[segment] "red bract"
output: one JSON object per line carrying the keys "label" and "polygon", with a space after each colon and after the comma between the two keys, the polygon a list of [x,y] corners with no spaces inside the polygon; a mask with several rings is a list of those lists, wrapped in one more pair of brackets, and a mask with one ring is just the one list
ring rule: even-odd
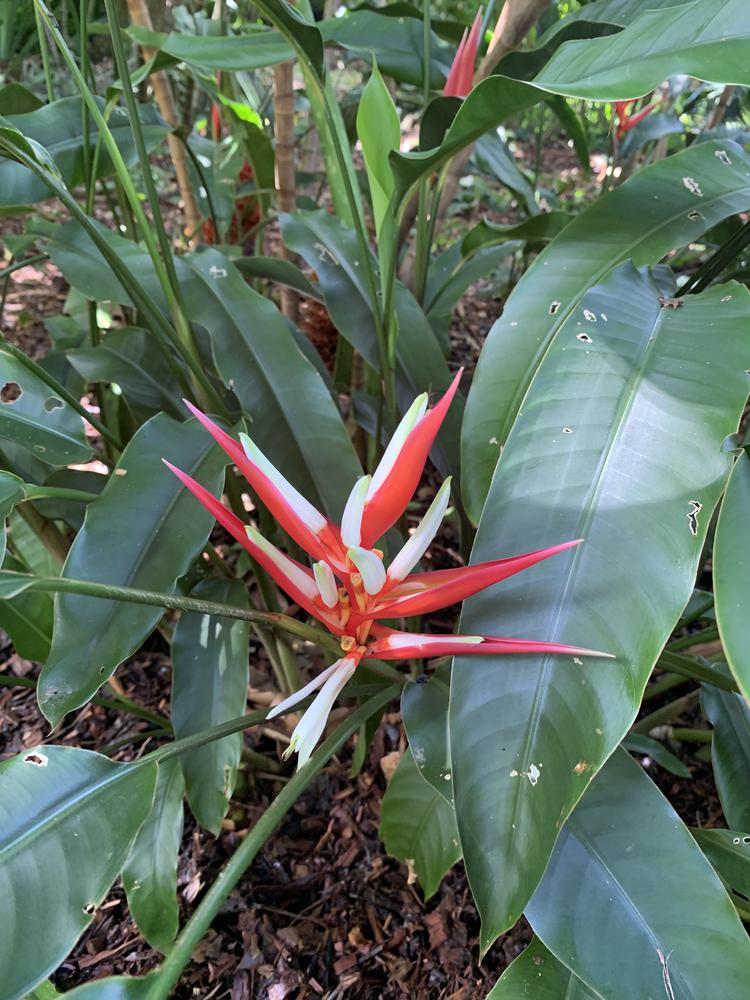
{"label": "red bract", "polygon": [[481,8],[475,18],[470,31],[464,31],[455,57],[443,89],[443,94],[447,96],[466,97],[472,89],[475,65],[482,20]]}
{"label": "red bract", "polygon": [[373,544],[397,521],[414,495],[428,454],[457,389],[460,371],[442,398],[429,410],[427,393],[417,398],[404,416],[374,473],[360,478],[353,487],[338,527],[301,495],[243,433],[239,443],[190,403],[188,407],[232,460],[277,521],[313,560],[312,569],[292,559],[233,513],[189,475],[167,463],[180,480],[302,609],[317,619],[340,640],[343,657],[273,710],[272,715],[293,706],[315,690],[321,690],[293,734],[290,749],[298,749],[300,765],[308,759],[324,728],[332,704],[362,659],[394,660],[451,655],[529,653],[607,656],[574,646],[524,639],[474,635],[429,635],[395,630],[380,624],[380,620],[421,615],[455,603],[581,541],[571,541],[510,558],[430,573],[411,573],[428,548],[440,526],[450,500],[450,478],[444,482],[420,523],[386,569],[383,552]]}
{"label": "red bract", "polygon": [[620,140],[624,134],[633,128],[653,111],[658,106],[655,104],[650,104],[633,115],[629,115],[627,110],[630,105],[634,103],[633,99],[615,102],[615,110],[618,122],[616,137]]}

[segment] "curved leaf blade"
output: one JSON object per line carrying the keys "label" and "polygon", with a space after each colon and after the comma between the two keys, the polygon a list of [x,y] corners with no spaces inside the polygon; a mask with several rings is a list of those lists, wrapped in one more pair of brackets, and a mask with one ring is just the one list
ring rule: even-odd
{"label": "curved leaf blade", "polygon": [[716,617],[725,655],[734,676],[749,705],[750,703],[750,616],[747,611],[750,606],[750,538],[746,527],[750,518],[750,457],[744,450],[737,459],[724,496],[715,535],[713,553],[713,576]]}
{"label": "curved leaf blade", "polygon": [[712,865],[724,882],[745,896],[750,897],[750,834],[724,829],[692,829],[691,833],[710,861]]}
{"label": "curved leaf blade", "polygon": [[173,759],[158,765],[158,774],[153,804],[136,837],[122,871],[122,877],[130,911],[142,935],[152,947],[167,954],[176,936],[179,924],[179,909],[177,899],[177,871],[178,855],[183,827],[183,802],[184,782],[179,760]]}
{"label": "curved leaf blade", "polygon": [[402,717],[413,759],[421,776],[452,806],[453,802],[448,726],[448,713],[450,686],[450,663],[442,664],[432,675],[405,685],[402,693],[401,704]]}
{"label": "curved leaf blade", "polygon": [[750,830],[750,709],[741,695],[719,689],[711,685],[704,685],[701,694],[701,704],[714,729],[711,751],[715,779],[722,807],[730,828],[738,830]]}
{"label": "curved leaf blade", "polygon": [[381,805],[381,835],[387,852],[405,863],[413,865],[426,899],[434,895],[445,875],[461,856],[453,809],[433,787],[421,777],[410,753],[404,753],[389,783]]}
{"label": "curved leaf blade", "polygon": [[[750,207],[750,157],[736,144],[724,141],[699,144],[644,169],[575,218],[527,270],[506,303],[502,316],[492,327],[483,348],[468,397],[462,432],[462,494],[469,516],[477,524],[498,458],[536,369],[560,327],[578,305],[582,296],[617,264],[629,258],[637,265],[657,263],[670,250],[692,241],[723,218]],[[693,193],[695,183],[701,195]]]}
{"label": "curved leaf blade", "polygon": [[500,979],[487,996],[486,1000],[518,1000],[522,997],[534,998],[534,1000],[596,1000],[600,995],[593,992],[552,954],[537,937],[505,970]]}
{"label": "curved leaf blade", "polygon": [[555,93],[594,100],[612,101],[638,97],[650,91],[668,77],[682,74],[717,83],[750,85],[750,66],[747,59],[750,28],[745,0],[715,0],[710,5],[694,0],[693,4],[660,10],[645,10],[628,23],[623,31],[612,37],[566,42],[536,77],[533,83]]}
{"label": "curved leaf blade", "polygon": [[720,881],[676,813],[639,766],[622,751],[616,751],[565,825],[542,882],[526,912],[534,931],[555,954],[563,957],[587,986],[609,1000],[634,1000],[666,996],[681,1000],[698,1000],[712,996],[742,996],[750,974],[750,942]]}
{"label": "curved leaf blade", "polygon": [[[249,626],[247,622],[185,612],[175,629],[172,646],[173,667],[171,717],[176,738],[182,738],[243,715],[245,711],[249,670],[248,657]],[[181,754],[180,760],[191,810],[198,822],[215,835],[219,834],[234,788],[243,742],[242,733]],[[238,580],[210,579],[201,582],[191,593],[192,597],[247,608],[248,598],[244,585]]]}
{"label": "curved leaf blade", "polygon": [[[691,594],[703,539],[729,470],[730,456],[720,450],[724,438],[736,428],[747,394],[746,365],[750,354],[744,335],[750,293],[733,283],[687,299],[680,309],[661,308],[659,290],[648,273],[624,264],[587,295],[558,335],[532,383],[494,479],[471,558],[477,562],[581,537],[584,543],[466,601],[461,623],[463,633],[511,635],[565,642],[614,654],[615,661],[531,656],[455,660],[452,675],[450,734],[455,803],[467,872],[482,918],[484,947],[515,921],[541,876],[560,827],[592,777],[631,725],[652,666]],[[689,440],[692,444],[674,461],[674,440]]]}
{"label": "curved leaf blade", "polygon": [[[171,593],[200,551],[214,522],[162,462],[162,456],[170,459],[217,495],[222,485],[226,457],[194,420],[182,424],[161,413],[142,426],[123,452],[116,469],[99,498],[88,505],[84,523],[71,548],[63,570],[63,576]],[[88,699],[126,657],[132,654],[161,618],[162,609],[59,592],[55,599],[55,623],[51,653],[40,677],[38,692],[41,709],[53,725]]]}
{"label": "curved leaf blade", "polygon": [[0,967],[3,971],[3,988],[6,1000],[21,1000],[63,960],[87,925],[117,875],[138,830],[150,808],[156,780],[156,765],[121,765],[91,751],[55,746],[40,746],[0,764],[0,921],[4,930],[0,938]]}

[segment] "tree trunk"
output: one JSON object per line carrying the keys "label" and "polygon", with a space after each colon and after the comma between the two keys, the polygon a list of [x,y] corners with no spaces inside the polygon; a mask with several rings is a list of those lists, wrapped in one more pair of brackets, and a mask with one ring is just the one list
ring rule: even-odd
{"label": "tree trunk", "polygon": [[[187,155],[182,141],[171,133],[168,137],[170,153],[174,166],[179,191],[183,206],[185,224],[184,229],[190,243],[197,237],[201,217],[190,181],[187,163]],[[163,118],[175,128],[181,124],[175,105],[170,83],[165,71],[160,71],[151,75],[151,80],[158,109]],[[144,0],[126,0],[131,22],[135,25],[151,30],[152,24],[149,11]],[[144,46],[143,53],[145,58],[150,59],[155,52]]]}

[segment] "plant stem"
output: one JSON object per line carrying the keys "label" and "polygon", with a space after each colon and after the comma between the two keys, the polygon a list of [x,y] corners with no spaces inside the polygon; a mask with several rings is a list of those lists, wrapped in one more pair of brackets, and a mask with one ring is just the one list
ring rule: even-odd
{"label": "plant stem", "polygon": [[669,672],[718,687],[724,690],[735,692],[739,692],[739,687],[733,679],[692,657],[677,654],[672,652],[664,651],[659,658],[658,664]]}
{"label": "plant stem", "polygon": [[668,643],[665,648],[670,651],[676,651],[719,638],[719,632],[717,626],[709,626],[697,632],[692,633],[687,636],[681,637]]}
{"label": "plant stem", "polygon": [[42,63],[48,101],[50,103],[54,101],[54,90],[49,57],[49,51],[44,24],[40,16],[39,10],[35,7],[34,13],[39,47]]}
{"label": "plant stem", "polygon": [[631,728],[631,732],[648,735],[651,730],[688,710],[696,705],[699,700],[699,693],[696,689],[656,710],[635,723]]}
{"label": "plant stem", "polygon": [[208,930],[230,892],[236,886],[267,840],[280,824],[285,815],[330,759],[359,728],[365,722],[399,693],[396,687],[386,689],[352,712],[342,725],[318,748],[308,762],[296,772],[238,847],[200,903],[182,931],[146,993],[145,1000],[166,1000],[172,992],[200,940]]}
{"label": "plant stem", "polygon": [[19,260],[0,271],[0,279],[8,278],[13,273],[27,266],[32,266],[38,263],[46,262],[49,258],[49,254],[42,253],[32,257]]}
{"label": "plant stem", "polygon": [[686,677],[670,673],[667,673],[664,677],[646,687],[642,701],[652,700],[672,689],[687,682]]}
{"label": "plant stem", "polygon": [[712,730],[681,727],[673,727],[671,731],[671,736],[676,740],[682,742],[705,743],[711,743],[713,738],[713,734]]}

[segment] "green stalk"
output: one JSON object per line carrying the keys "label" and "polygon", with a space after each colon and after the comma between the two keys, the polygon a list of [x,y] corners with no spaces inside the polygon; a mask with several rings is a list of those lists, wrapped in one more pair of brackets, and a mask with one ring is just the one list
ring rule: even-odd
{"label": "green stalk", "polygon": [[49,259],[49,255],[45,253],[41,253],[32,257],[19,260],[0,271],[0,279],[6,278],[15,272],[27,266],[30,266],[47,261]]}
{"label": "green stalk", "polygon": [[[415,252],[415,272],[414,293],[419,303],[423,304],[425,284],[430,251],[428,208],[430,188],[430,176],[422,177],[419,183],[416,239]],[[431,28],[430,0],[423,0],[423,115],[430,98]]]}
{"label": "green stalk", "polygon": [[718,687],[723,690],[739,692],[739,687],[733,679],[706,665],[692,657],[681,655],[665,650],[658,659],[659,665],[669,672]]}
{"label": "green stalk", "polygon": [[386,689],[355,710],[315,752],[307,763],[296,772],[238,847],[202,900],[178,937],[146,993],[145,1000],[166,1000],[172,993],[199,942],[210,927],[232,889],[236,886],[267,840],[275,831],[287,813],[330,759],[363,724],[399,693],[395,686]]}
{"label": "green stalk", "polygon": [[24,484],[25,500],[30,501],[44,499],[57,499],[76,502],[89,503],[99,498],[98,494],[76,489],[50,486],[38,486],[34,484]]}
{"label": "green stalk", "polygon": [[54,100],[54,90],[49,57],[49,52],[44,25],[39,14],[39,10],[34,8],[36,28],[43,69],[48,101],[51,104]]}
{"label": "green stalk", "polygon": [[686,677],[670,673],[667,673],[664,677],[647,686],[644,693],[642,701],[644,702],[655,699],[670,690],[687,682]]}
{"label": "green stalk", "polygon": [[667,644],[666,649],[670,651],[677,651],[685,648],[689,648],[696,645],[719,638],[719,632],[717,626],[709,626],[701,630],[674,640]]}
{"label": "green stalk", "polygon": [[639,720],[631,728],[631,732],[647,735],[656,727],[667,722],[698,704],[700,695],[697,689],[665,705]]}
{"label": "green stalk", "polygon": [[[227,415],[221,399],[203,370],[203,363],[198,354],[190,327],[176,297],[168,269],[173,266],[171,252],[162,260],[159,245],[139,198],[129,171],[122,157],[114,137],[55,20],[42,0],[33,0],[61,54],[97,127],[115,168],[116,173],[152,261],[175,324],[175,346],[188,365],[204,405],[208,402],[222,415]],[[131,124],[134,136],[140,134],[137,107],[131,94],[135,118],[131,112]],[[154,182],[149,170],[144,170],[146,184]],[[161,220],[158,213],[153,225],[158,226]],[[68,210],[82,221],[67,203]],[[113,27],[113,43],[118,35]],[[124,91],[127,100],[128,87]]]}
{"label": "green stalk", "polygon": [[670,735],[676,740],[680,742],[705,743],[711,743],[713,738],[713,730],[679,727],[673,727]]}
{"label": "green stalk", "polygon": [[109,442],[120,451],[123,447],[116,435],[111,431],[96,417],[83,407],[79,401],[47,371],[27,356],[19,349],[2,338],[0,333],[0,352],[11,355],[36,376],[44,382],[62,399],[85,419]]}
{"label": "green stalk", "polygon": [[[7,597],[31,589],[48,592],[67,592],[104,599],[114,600],[243,620],[288,633],[300,639],[312,642],[340,656],[342,647],[334,635],[316,627],[308,625],[284,614],[273,612],[264,612],[172,594],[166,594],[134,588],[64,577],[43,577],[3,570],[0,575],[0,593]],[[391,682],[404,683],[404,679],[398,670],[378,661],[368,662],[368,667]],[[18,580],[18,589],[14,591],[1,586]]]}
{"label": "green stalk", "polygon": [[747,222],[716,251],[676,293],[678,297],[703,291],[750,243],[750,222]]}

